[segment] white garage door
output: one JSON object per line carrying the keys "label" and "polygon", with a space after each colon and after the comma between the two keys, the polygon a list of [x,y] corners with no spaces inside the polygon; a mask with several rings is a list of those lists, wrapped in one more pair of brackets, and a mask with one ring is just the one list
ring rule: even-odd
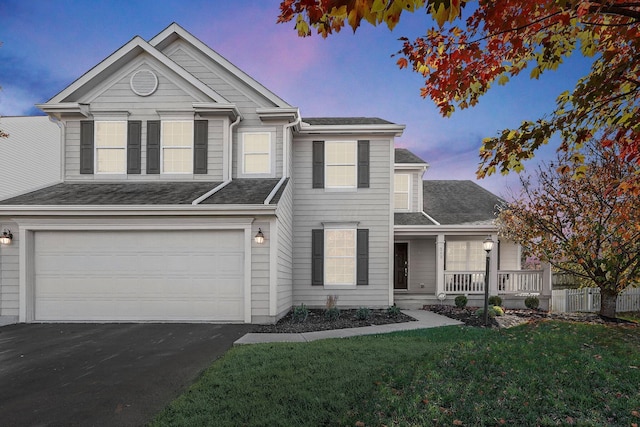
{"label": "white garage door", "polygon": [[226,231],[195,231],[117,231],[113,232],[91,231],[52,232],[42,231],[35,232],[35,321],[244,321],[244,265],[243,232],[238,230]]}

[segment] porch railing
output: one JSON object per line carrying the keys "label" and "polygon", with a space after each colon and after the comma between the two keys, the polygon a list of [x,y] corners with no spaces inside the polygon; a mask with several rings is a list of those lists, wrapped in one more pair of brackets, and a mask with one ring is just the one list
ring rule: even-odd
{"label": "porch railing", "polygon": [[[505,294],[536,293],[541,293],[543,282],[543,271],[533,270],[500,270],[497,275],[498,279],[498,294]],[[480,294],[484,293],[484,285],[485,273],[476,271],[457,271],[455,272],[445,272],[444,282],[445,286],[444,292],[448,294]]]}
{"label": "porch railing", "polygon": [[458,271],[454,272],[445,272],[445,293],[450,294],[480,294],[484,292],[484,282],[485,274],[484,272],[470,271]]}
{"label": "porch railing", "polygon": [[539,293],[542,291],[543,283],[543,270],[513,270],[509,271],[505,270],[500,270],[498,273],[498,292],[501,294]]}

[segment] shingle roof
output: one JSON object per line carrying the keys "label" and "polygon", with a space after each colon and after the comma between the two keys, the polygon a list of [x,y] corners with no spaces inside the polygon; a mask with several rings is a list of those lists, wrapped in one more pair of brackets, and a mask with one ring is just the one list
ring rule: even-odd
{"label": "shingle roof", "polygon": [[443,225],[466,224],[489,224],[495,219],[496,207],[504,200],[471,181],[465,180],[424,180],[423,185],[424,212]]}
{"label": "shingle roof", "polygon": [[[127,182],[125,183],[61,183],[22,195],[1,201],[0,205],[163,205],[187,205],[222,183],[220,182]],[[203,204],[262,204],[280,179],[239,179],[235,180],[204,201]],[[275,197],[271,204],[278,203]]]}
{"label": "shingle roof", "polygon": [[308,118],[303,118],[302,121],[310,125],[380,125],[393,124],[393,123],[383,119],[374,117],[310,117]]}
{"label": "shingle roof", "polygon": [[401,148],[395,148],[395,163],[407,164],[411,163],[422,164],[428,163],[407,149]]}
{"label": "shingle roof", "polygon": [[421,212],[412,212],[410,213],[394,213],[394,225],[436,225]]}

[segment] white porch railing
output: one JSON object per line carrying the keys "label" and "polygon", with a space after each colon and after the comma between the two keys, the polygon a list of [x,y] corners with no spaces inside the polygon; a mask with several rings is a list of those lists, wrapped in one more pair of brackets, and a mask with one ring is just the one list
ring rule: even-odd
{"label": "white porch railing", "polygon": [[[543,286],[543,270],[500,270],[497,275],[498,281],[498,294],[517,294],[528,293],[537,294],[541,293]],[[484,293],[484,285],[485,273],[476,271],[457,271],[455,272],[445,272],[444,283],[445,287],[444,292],[448,294],[480,294]]]}
{"label": "white porch railing", "polygon": [[456,272],[445,272],[445,288],[444,292],[448,294],[480,294],[484,292],[484,284],[485,274],[484,272],[470,271],[458,271]]}
{"label": "white porch railing", "polygon": [[498,292],[501,294],[513,294],[530,293],[537,294],[541,293],[543,286],[543,270],[500,270],[498,273]]}

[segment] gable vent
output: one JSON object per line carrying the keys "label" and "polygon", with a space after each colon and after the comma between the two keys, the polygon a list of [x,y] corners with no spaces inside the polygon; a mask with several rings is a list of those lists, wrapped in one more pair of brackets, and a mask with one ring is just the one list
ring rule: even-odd
{"label": "gable vent", "polygon": [[131,76],[130,83],[131,88],[134,93],[140,96],[148,96],[152,94],[156,91],[158,84],[158,79],[156,75],[150,70],[142,69],[137,71]]}

